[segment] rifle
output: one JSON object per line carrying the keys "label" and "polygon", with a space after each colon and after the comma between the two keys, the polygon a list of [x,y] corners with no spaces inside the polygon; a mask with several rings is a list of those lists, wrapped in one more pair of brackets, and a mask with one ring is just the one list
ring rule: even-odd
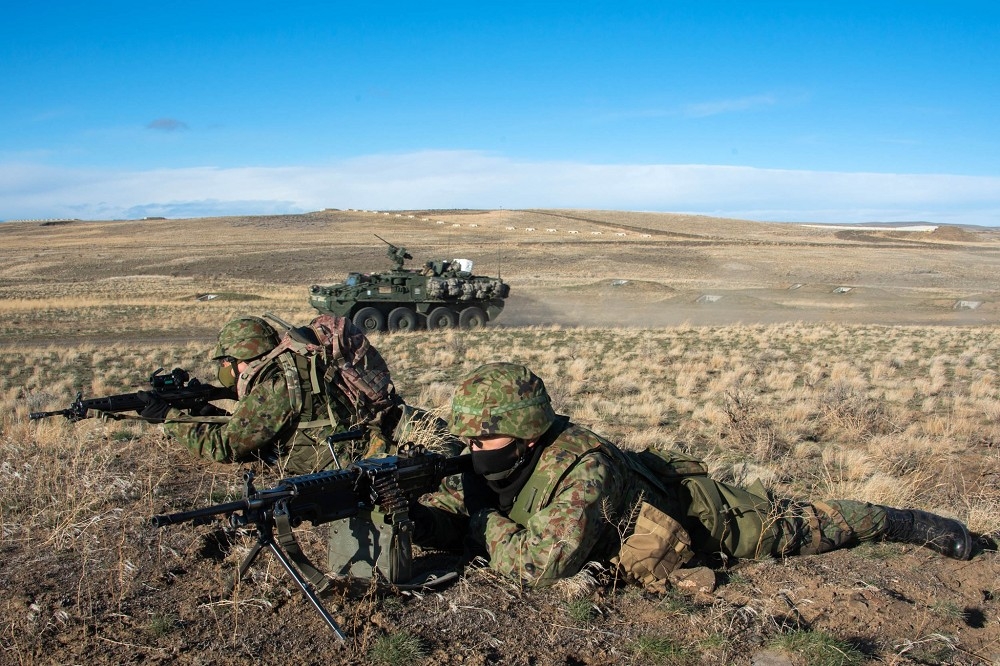
{"label": "rifle", "polygon": [[[378,507],[392,526],[394,545],[408,557],[410,551],[413,526],[408,514],[410,500],[435,489],[445,477],[471,470],[471,455],[449,457],[428,451],[421,446],[406,443],[395,456],[359,460],[342,469],[327,471],[282,479],[271,489],[256,490],[252,471],[243,471],[244,499],[177,513],[152,516],[151,523],[154,527],[190,522],[195,525],[209,523],[217,516],[226,516],[231,529],[251,527],[256,530],[257,542],[241,563],[236,580],[241,580],[262,550],[266,548],[274,555],[341,642],[346,641],[346,636],[318,598],[318,594],[326,589],[331,580],[315,569],[302,553],[290,530],[306,521],[318,525],[351,517]],[[363,437],[365,430],[356,430],[327,437],[327,444]]]}
{"label": "rifle", "polygon": [[[164,368],[159,368],[149,377],[149,385],[158,396],[173,407],[181,409],[196,409],[213,400],[226,399],[237,399],[235,389],[201,383],[197,378],[191,378],[188,372],[181,368],[175,368],[168,374],[161,374]],[[141,411],[146,405],[139,397],[138,392],[86,399],[82,399],[82,393],[78,392],[75,401],[66,409],[29,413],[29,420],[37,420],[54,416],[63,416],[74,422],[90,417],[89,411],[94,411],[109,414],[130,411]]]}

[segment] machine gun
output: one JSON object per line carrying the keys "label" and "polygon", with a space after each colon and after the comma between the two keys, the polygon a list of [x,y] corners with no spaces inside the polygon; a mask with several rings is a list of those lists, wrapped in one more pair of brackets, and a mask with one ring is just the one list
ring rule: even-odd
{"label": "machine gun", "polygon": [[[197,378],[191,378],[188,372],[181,368],[175,368],[168,374],[163,374],[163,368],[158,368],[149,378],[149,386],[159,397],[173,407],[181,409],[197,409],[214,400],[225,399],[237,399],[235,389],[201,383]],[[63,416],[74,422],[90,417],[91,411],[109,414],[130,411],[141,411],[145,406],[145,402],[140,399],[138,392],[96,398],[82,399],[82,393],[78,392],[75,400],[70,407],[61,410],[34,412],[29,414],[29,420],[37,420],[54,416]]]}
{"label": "machine gun", "polygon": [[405,261],[413,258],[411,254],[403,247],[396,246],[388,241],[384,239],[377,234],[372,234],[388,246],[387,255],[393,262],[395,270],[399,271],[403,268]]}
{"label": "machine gun", "polygon": [[[291,530],[306,521],[318,525],[351,517],[378,507],[392,526],[393,539],[401,552],[410,553],[413,526],[408,514],[410,500],[435,489],[445,477],[471,470],[471,455],[447,457],[410,444],[402,446],[398,455],[358,460],[345,468],[282,479],[271,489],[257,490],[253,485],[254,476],[250,470],[243,473],[244,499],[188,511],[151,517],[151,525],[158,527],[181,523],[204,524],[225,515],[231,528],[253,527],[258,541],[240,564],[236,580],[241,580],[262,550],[267,549],[274,555],[341,642],[347,640],[345,635],[317,596],[332,582],[314,567],[302,553]],[[363,429],[330,436],[327,444],[363,437]]]}

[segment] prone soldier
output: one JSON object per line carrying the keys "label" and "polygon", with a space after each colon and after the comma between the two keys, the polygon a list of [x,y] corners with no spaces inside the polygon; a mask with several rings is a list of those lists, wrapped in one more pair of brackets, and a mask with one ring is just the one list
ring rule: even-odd
{"label": "prone soldier", "polygon": [[[257,458],[277,465],[283,474],[303,474],[340,467],[342,463],[393,452],[396,443],[412,438],[416,432],[435,431],[446,435],[444,422],[421,410],[408,406],[396,392],[386,362],[361,331],[348,320],[333,316],[318,317],[309,327],[291,328],[282,335],[262,317],[244,316],[230,321],[221,329],[211,358],[219,363],[218,378],[222,386],[235,387],[237,399],[230,413],[211,408],[192,415],[171,407],[152,391],[139,394],[147,402],[140,415],[152,421],[163,421],[166,433],[183,444],[196,456],[220,462],[241,462]],[[336,449],[326,441],[328,436],[361,427],[368,431],[361,443],[345,441]],[[326,349],[317,331],[333,337],[336,350]],[[456,440],[447,436],[437,438],[447,444]]]}
{"label": "prone soldier", "polygon": [[868,541],[887,540],[921,545],[960,561],[972,557],[972,536],[961,522],[916,509],[902,509],[845,499],[805,502],[773,497],[759,482],[745,488],[714,481],[697,461],[664,451],[624,452],[609,441],[555,413],[543,381],[524,366],[507,363],[484,364],[467,376],[454,393],[449,424],[451,433],[464,439],[471,450],[473,471],[446,480],[438,491],[425,497],[410,510],[415,524],[415,544],[460,550],[486,558],[491,568],[527,585],[541,585],[575,574],[589,561],[613,562],[624,575],[654,589],[664,589],[668,574],[696,554],[746,558],[822,553]]}
{"label": "prone soldier", "polygon": [[[395,454],[402,443],[413,443],[454,455],[463,447],[458,439],[449,435],[444,421],[423,410],[408,406],[396,392],[385,361],[359,328],[345,318],[322,314],[305,327],[290,328],[281,335],[262,317],[246,316],[229,321],[220,331],[212,357],[219,363],[218,377],[222,386],[235,387],[237,400],[229,414],[217,408],[199,410],[194,416],[169,405],[154,392],[139,392],[147,404],[139,415],[151,421],[163,421],[165,433],[182,443],[196,456],[226,463],[259,459],[277,466],[282,475],[302,475],[338,469],[360,459]],[[331,524],[328,545],[328,565],[335,573],[349,573],[356,566],[370,575],[381,550],[395,555],[395,525],[379,524],[376,552],[367,558],[354,554],[357,550],[353,519]],[[303,557],[292,539],[289,525],[281,524],[276,529],[307,580],[318,592],[329,586],[329,579]],[[409,575],[409,552],[407,548],[397,569],[399,580]],[[361,428],[366,434],[360,440],[352,435]]]}

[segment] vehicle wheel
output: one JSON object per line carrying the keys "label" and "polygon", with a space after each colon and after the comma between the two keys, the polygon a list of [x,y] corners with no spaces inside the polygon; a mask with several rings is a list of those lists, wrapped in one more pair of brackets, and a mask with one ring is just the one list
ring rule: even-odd
{"label": "vehicle wheel", "polygon": [[428,330],[434,330],[452,328],[457,325],[457,317],[455,312],[446,307],[438,307],[431,311],[427,317],[427,324]]}
{"label": "vehicle wheel", "polygon": [[377,309],[372,307],[365,307],[358,311],[354,316],[352,322],[366,333],[385,331],[385,319],[383,313]]}
{"label": "vehicle wheel", "polygon": [[417,322],[417,317],[414,311],[406,307],[400,307],[393,309],[389,314],[387,320],[388,331],[401,331],[403,332],[416,330]]}
{"label": "vehicle wheel", "polygon": [[463,329],[474,329],[484,326],[487,320],[486,313],[480,308],[476,306],[472,306],[461,311],[459,315],[459,326]]}

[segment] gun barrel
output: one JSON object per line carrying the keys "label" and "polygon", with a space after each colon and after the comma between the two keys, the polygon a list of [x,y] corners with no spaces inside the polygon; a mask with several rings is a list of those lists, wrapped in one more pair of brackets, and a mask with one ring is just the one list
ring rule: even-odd
{"label": "gun barrel", "polygon": [[54,411],[47,411],[33,412],[29,413],[28,419],[33,421],[55,416],[63,415],[67,415],[71,410],[56,410]]}
{"label": "gun barrel", "polygon": [[326,439],[327,444],[333,444],[348,441],[352,441],[362,439],[367,434],[367,430],[363,428],[359,428],[339,433],[330,434]]}
{"label": "gun barrel", "polygon": [[191,521],[198,522],[211,517],[233,513],[250,507],[250,501],[244,500],[235,501],[183,512],[153,516],[150,520],[151,525],[157,528]]}
{"label": "gun barrel", "polygon": [[445,477],[467,472],[473,471],[471,453],[447,458],[443,462],[443,476]]}

